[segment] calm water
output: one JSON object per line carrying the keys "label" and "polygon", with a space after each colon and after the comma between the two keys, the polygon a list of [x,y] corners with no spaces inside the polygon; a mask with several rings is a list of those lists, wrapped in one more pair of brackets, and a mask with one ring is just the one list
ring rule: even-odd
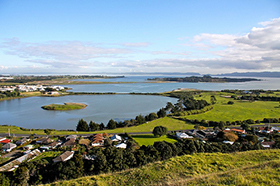
{"label": "calm water", "polygon": [[[165,106],[168,101],[175,103],[177,99],[158,96],[121,95],[80,95],[78,96],[52,97],[34,97],[4,101],[0,102],[0,111],[1,125],[5,124],[18,126],[28,128],[44,128],[67,129],[75,129],[79,119],[83,118],[84,120],[107,124],[110,119],[114,119],[118,121],[122,120],[135,118],[135,116],[140,114],[145,115],[159,110],[160,108]],[[148,76],[131,76],[131,77],[111,79],[98,79],[86,80],[89,81],[136,82],[138,83],[120,84],[100,84],[78,85],[64,85],[71,87],[73,92],[114,92],[119,93],[142,92],[162,92],[169,91],[180,88],[193,88],[203,90],[243,89],[244,90],[256,89],[273,90],[280,89],[280,78],[266,78],[261,81],[256,81],[240,83],[144,83]],[[62,104],[65,102],[75,102],[84,103],[88,105],[87,109],[68,111],[47,111],[40,108],[41,106],[53,103],[58,103]]]}
{"label": "calm water", "polygon": [[[80,95],[78,96],[50,97],[34,97],[4,101],[0,102],[0,109],[1,125],[5,124],[18,126],[26,128],[43,128],[66,129],[75,129],[78,122],[81,118],[89,122],[90,120],[100,123],[102,122],[106,125],[110,119],[121,121],[127,119],[131,119],[140,114],[145,115],[159,110],[160,108],[165,107],[168,101],[175,103],[176,99],[167,97],[157,96],[124,95]],[[75,102],[84,103],[88,105],[85,109],[68,111],[49,111],[41,109],[41,106],[53,103],[63,104],[65,102]]]}
{"label": "calm water", "polygon": [[[132,76],[132,77],[109,79],[103,80],[105,79],[90,79],[86,81],[100,81],[123,82],[137,82],[139,83],[121,84],[100,84],[78,85],[72,85],[69,87],[74,88],[70,91],[77,92],[112,92],[121,93],[140,92],[145,93],[150,92],[150,93],[170,91],[180,88],[191,88],[203,90],[208,90],[217,91],[227,89],[236,89],[249,90],[256,89],[273,90],[280,89],[280,78],[262,78],[262,81],[256,81],[237,83],[144,83],[150,81],[144,81],[149,77],[145,76]],[[69,85],[64,85],[67,86]]]}

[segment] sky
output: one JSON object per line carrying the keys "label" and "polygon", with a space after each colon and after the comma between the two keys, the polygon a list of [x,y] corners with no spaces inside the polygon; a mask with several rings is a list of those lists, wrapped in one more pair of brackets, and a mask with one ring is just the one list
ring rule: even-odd
{"label": "sky", "polygon": [[0,74],[84,74],[129,73],[178,72],[182,73],[189,72],[195,72],[203,74],[212,74],[238,72],[280,71],[280,0],[159,0],[47,0],[0,0]]}

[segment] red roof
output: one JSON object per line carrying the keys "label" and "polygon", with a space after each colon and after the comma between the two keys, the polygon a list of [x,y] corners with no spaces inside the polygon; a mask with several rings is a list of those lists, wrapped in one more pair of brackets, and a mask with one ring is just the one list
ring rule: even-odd
{"label": "red roof", "polygon": [[0,141],[0,143],[6,143],[4,144],[9,143],[12,141],[8,139],[3,139],[5,140]]}

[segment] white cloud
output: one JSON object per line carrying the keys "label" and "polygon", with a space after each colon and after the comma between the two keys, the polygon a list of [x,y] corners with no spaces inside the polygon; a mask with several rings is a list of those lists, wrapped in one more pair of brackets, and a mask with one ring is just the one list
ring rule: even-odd
{"label": "white cloud", "polygon": [[150,43],[146,42],[137,42],[139,43],[136,42],[134,43],[125,43],[121,44],[121,45],[129,47],[146,47],[150,45]]}
{"label": "white cloud", "polygon": [[18,56],[25,59],[26,62],[38,63],[55,67],[59,68],[70,67],[75,67],[93,65],[92,59],[99,58],[118,58],[122,55],[132,53],[129,49],[120,48],[104,47],[97,46],[93,44],[89,43],[85,43],[77,41],[52,41],[44,43],[33,43],[21,42],[16,37],[5,42],[1,46],[1,48],[4,48],[7,55],[8,54]]}
{"label": "white cloud", "polygon": [[[262,70],[271,70],[280,69],[280,17],[266,22],[260,23],[261,26],[252,28],[250,32],[242,35],[218,34],[203,33],[190,38],[186,38],[187,42],[176,47],[167,45],[166,48],[173,48],[173,50],[165,49],[163,45],[161,51],[151,51],[150,47],[138,51],[137,47],[147,47],[151,45],[148,42],[108,44],[98,44],[75,41],[51,41],[43,43],[34,43],[22,42],[16,38],[11,39],[5,42],[0,46],[6,53],[24,58],[24,60],[32,65],[37,64],[51,68],[88,69],[95,67],[97,69],[120,69],[129,71],[140,70],[158,71],[163,69],[166,71],[176,69],[181,72],[186,71],[192,71],[192,69],[207,69],[209,74],[214,71],[222,72],[222,70],[242,71],[251,70],[259,71]],[[2,65],[0,69],[5,69]]]}

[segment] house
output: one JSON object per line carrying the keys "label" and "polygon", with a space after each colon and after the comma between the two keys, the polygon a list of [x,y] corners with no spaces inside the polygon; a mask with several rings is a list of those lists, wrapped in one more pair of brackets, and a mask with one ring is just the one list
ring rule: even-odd
{"label": "house", "polygon": [[230,141],[223,141],[223,143],[230,144],[232,145],[234,142]]}
{"label": "house", "polygon": [[92,146],[103,146],[104,142],[103,138],[103,134],[98,133],[100,134],[95,134],[93,137]]}
{"label": "house", "polygon": [[9,152],[13,149],[17,147],[17,145],[12,143],[8,143],[2,146],[2,151],[7,152]]}
{"label": "house", "polygon": [[47,146],[42,146],[41,145],[40,150],[44,152],[49,150],[49,147]]}
{"label": "house", "polygon": [[24,137],[25,138],[19,139],[21,140],[16,141],[16,145],[20,146],[21,145],[22,145],[30,140],[31,139],[28,139]]}
{"label": "house", "polygon": [[60,146],[65,147],[72,147],[76,146],[76,142],[74,138],[71,138]]}
{"label": "house", "polygon": [[0,138],[0,143],[5,144],[12,142],[13,141],[5,138]]}
{"label": "house", "polygon": [[121,148],[126,149],[127,148],[127,144],[123,143],[121,143],[114,146],[117,148]]}
{"label": "house", "polygon": [[239,129],[233,128],[229,130],[240,134],[245,134],[247,132],[243,129]]}
{"label": "house", "polygon": [[76,140],[78,136],[76,135],[68,135],[67,137],[66,135],[66,140],[73,139],[75,139]]}
{"label": "house", "polygon": [[53,142],[53,140],[49,138],[41,138],[41,139],[36,141],[37,144],[48,144],[52,142]]}
{"label": "house", "polygon": [[267,148],[272,148],[272,146],[276,143],[274,142],[263,142],[261,143],[262,147]]}
{"label": "house", "polygon": [[69,160],[73,157],[74,153],[74,151],[67,151],[65,152],[59,156],[53,159],[53,161],[54,163],[59,162],[64,162]]}
{"label": "house", "polygon": [[60,143],[62,142],[57,142],[55,141],[47,145],[49,148],[53,149],[62,144]]}
{"label": "house", "polygon": [[117,142],[122,140],[121,136],[120,136],[116,134],[114,136],[110,137],[111,141],[117,141]]}
{"label": "house", "polygon": [[27,145],[22,148],[25,150],[29,150],[33,148],[33,145]]}
{"label": "house", "polygon": [[176,131],[176,136],[178,139],[182,139],[193,138],[193,136],[190,136],[185,133],[177,132]]}

